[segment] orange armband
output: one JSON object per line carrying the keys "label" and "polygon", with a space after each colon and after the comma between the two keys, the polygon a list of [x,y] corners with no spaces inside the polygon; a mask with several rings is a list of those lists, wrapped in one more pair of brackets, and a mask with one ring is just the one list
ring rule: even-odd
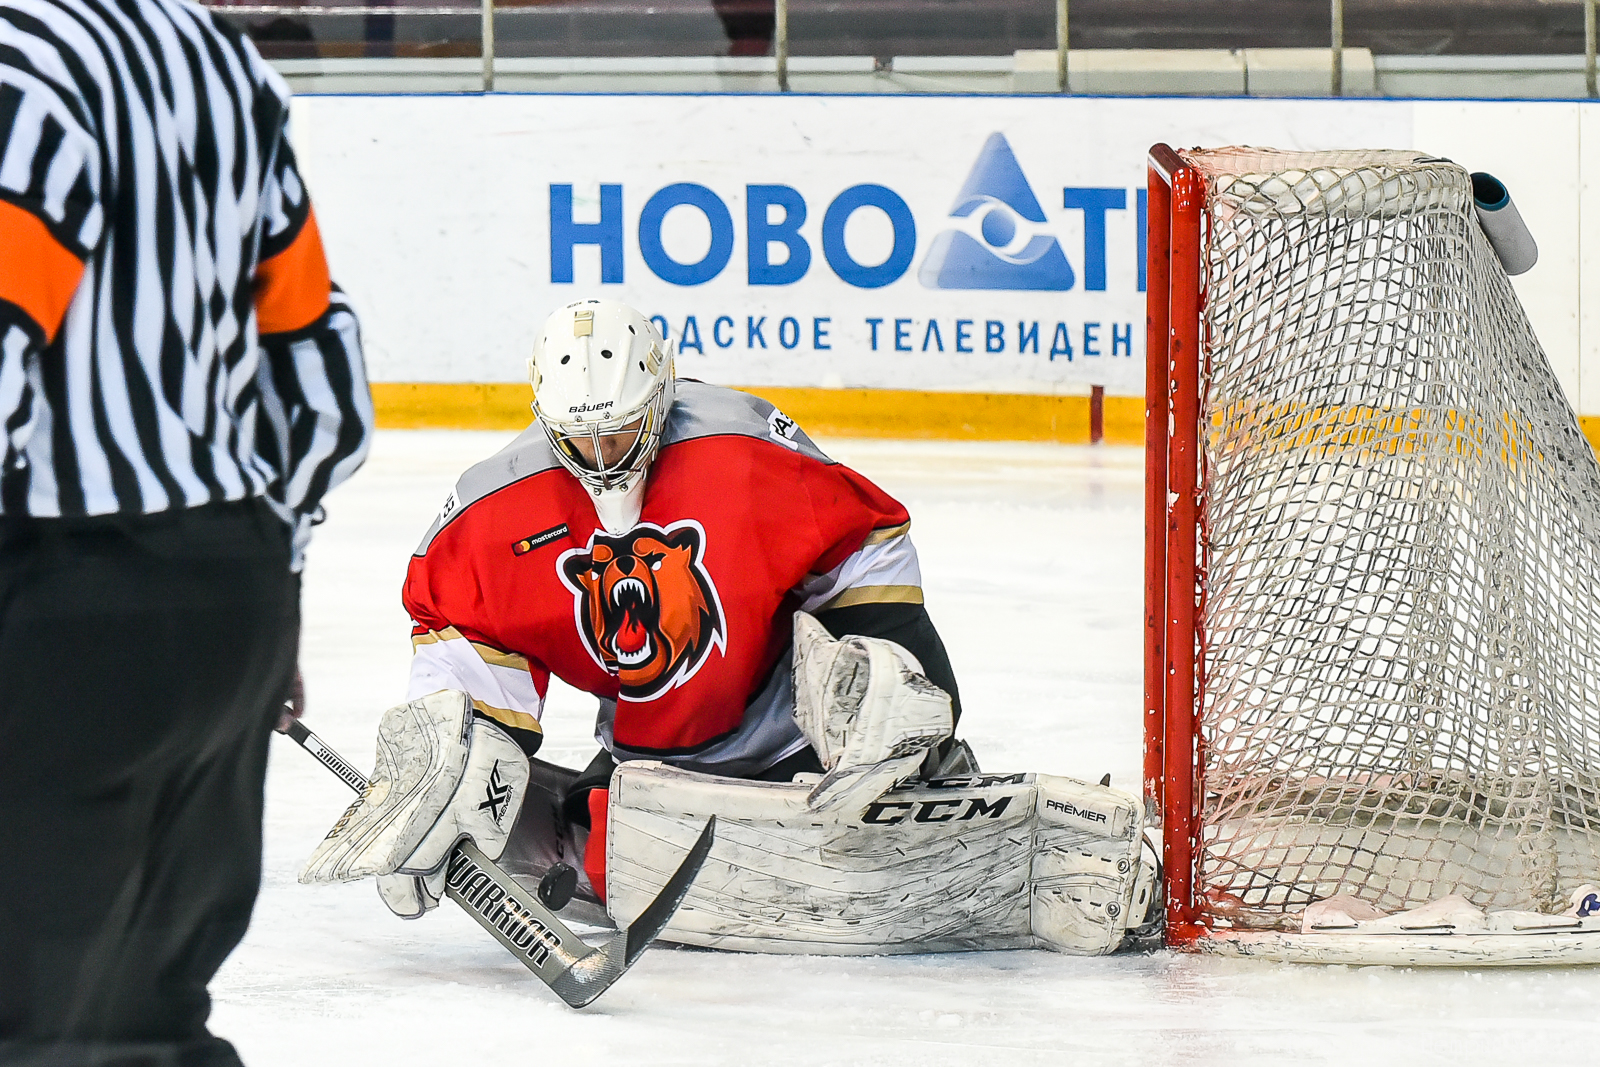
{"label": "orange armband", "polygon": [[82,278],[84,263],[60,242],[37,216],[9,202],[0,201],[0,298],[21,309],[39,328],[48,342],[53,340]]}
{"label": "orange armband", "polygon": [[255,276],[254,299],[259,333],[264,334],[290,332],[309,326],[326,312],[330,303],[331,279],[314,213],[308,207],[308,214],[298,234],[287,247],[259,264]]}

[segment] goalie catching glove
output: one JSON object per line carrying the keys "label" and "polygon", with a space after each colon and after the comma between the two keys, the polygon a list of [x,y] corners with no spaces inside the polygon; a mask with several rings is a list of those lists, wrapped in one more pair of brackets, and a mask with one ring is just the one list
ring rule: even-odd
{"label": "goalie catching glove", "polygon": [[470,838],[489,859],[499,859],[526,796],[531,765],[523,749],[495,724],[475,715],[465,692],[443,690],[385,711],[379,727],[375,768],[365,792],[348,808],[307,861],[299,879],[306,884],[341,882],[376,876],[383,901],[397,914],[412,919],[437,905],[444,892],[444,864],[458,843]]}

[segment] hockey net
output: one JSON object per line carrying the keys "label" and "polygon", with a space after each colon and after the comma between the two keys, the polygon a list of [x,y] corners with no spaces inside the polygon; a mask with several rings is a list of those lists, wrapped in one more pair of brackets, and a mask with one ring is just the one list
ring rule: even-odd
{"label": "hockey net", "polygon": [[1600,467],[1475,215],[1469,174],[1450,162],[1402,152],[1287,153],[1245,148],[1174,153],[1161,145],[1150,156],[1150,414],[1146,781],[1164,821],[1169,937],[1179,943],[1227,929],[1300,929],[1305,906],[1341,894],[1394,913],[1457,893],[1479,908],[1561,913],[1574,889],[1600,877]]}

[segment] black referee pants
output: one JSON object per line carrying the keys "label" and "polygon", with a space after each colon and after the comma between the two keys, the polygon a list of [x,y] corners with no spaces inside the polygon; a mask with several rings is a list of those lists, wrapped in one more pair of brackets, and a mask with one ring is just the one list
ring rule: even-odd
{"label": "black referee pants", "polygon": [[130,519],[36,520],[0,518],[0,1064],[34,1067],[207,1067],[240,1063],[231,1045],[208,1034],[208,981],[244,935],[259,885],[263,788],[269,733],[292,681],[298,641],[298,580],[290,574],[286,528],[262,505],[251,501]]}

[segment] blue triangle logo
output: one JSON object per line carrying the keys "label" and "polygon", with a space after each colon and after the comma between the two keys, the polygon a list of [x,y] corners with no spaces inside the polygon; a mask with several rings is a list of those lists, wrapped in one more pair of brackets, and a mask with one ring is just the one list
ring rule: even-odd
{"label": "blue triangle logo", "polygon": [[994,132],[987,140],[950,213],[954,217],[965,217],[985,203],[996,201],[1006,204],[1025,219],[1040,224],[1046,222],[1046,217],[1026,180],[1008,142],[1002,133]]}
{"label": "blue triangle logo", "polygon": [[987,140],[951,209],[951,218],[966,218],[982,212],[979,230],[982,242],[963,230],[948,230],[937,235],[919,270],[919,279],[928,289],[1066,291],[1075,284],[1074,274],[1054,235],[1025,232],[1048,221],[1003,134],[995,131]]}

